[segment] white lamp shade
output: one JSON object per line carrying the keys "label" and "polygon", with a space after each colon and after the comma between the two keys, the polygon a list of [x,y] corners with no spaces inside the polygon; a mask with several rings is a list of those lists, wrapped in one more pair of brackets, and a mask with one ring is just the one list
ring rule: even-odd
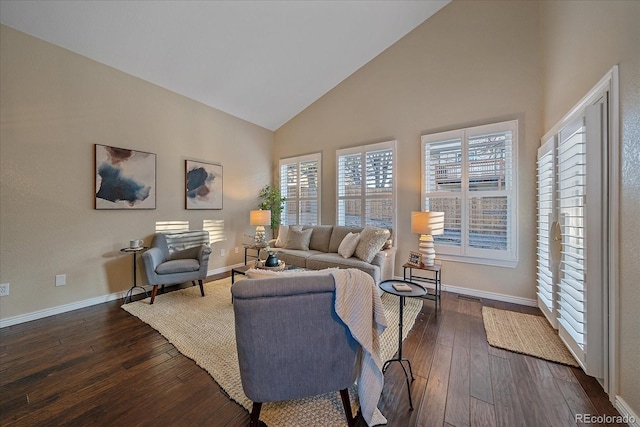
{"label": "white lamp shade", "polygon": [[427,235],[440,235],[444,234],[444,212],[424,211],[426,212],[412,212],[411,217],[411,227],[412,233]]}
{"label": "white lamp shade", "polygon": [[265,226],[271,224],[271,210],[250,210],[250,225],[255,226]]}

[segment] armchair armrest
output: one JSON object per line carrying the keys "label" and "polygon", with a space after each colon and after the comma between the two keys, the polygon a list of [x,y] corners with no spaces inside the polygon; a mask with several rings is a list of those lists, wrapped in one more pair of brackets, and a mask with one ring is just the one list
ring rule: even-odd
{"label": "armchair armrest", "polygon": [[146,268],[150,269],[154,271],[157,267],[159,265],[164,261],[164,257],[162,252],[158,247],[153,247],[143,252],[142,257]]}
{"label": "armchair armrest", "polygon": [[141,254],[144,263],[146,275],[149,282],[152,283],[156,280],[153,279],[156,278],[156,268],[164,261],[164,257],[163,253],[161,249],[157,247],[152,247]]}
{"label": "armchair armrest", "polygon": [[212,250],[210,246],[206,244],[204,244],[200,246],[198,253],[198,259],[201,265],[203,264],[207,265],[209,260],[210,255],[212,252]]}

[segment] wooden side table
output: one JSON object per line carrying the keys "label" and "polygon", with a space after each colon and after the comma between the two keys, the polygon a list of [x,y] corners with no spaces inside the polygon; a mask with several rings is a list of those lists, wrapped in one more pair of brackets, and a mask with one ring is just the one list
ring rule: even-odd
{"label": "wooden side table", "polygon": [[[441,264],[435,264],[432,266],[420,265],[422,266],[417,266],[407,263],[403,264],[403,276],[404,280],[414,282],[423,282],[433,284],[435,288],[433,293],[429,292],[421,298],[432,300],[435,302],[435,308],[437,313],[439,303],[441,298]],[[421,272],[427,272],[433,277],[418,276],[414,275],[414,270],[417,270]]]}
{"label": "wooden side table", "polygon": [[[248,265],[247,264],[249,256],[251,258],[259,259],[260,253],[260,251],[266,247],[267,246],[260,246],[248,244],[242,246],[244,246],[244,265]],[[255,255],[248,253],[249,250],[256,251]]]}

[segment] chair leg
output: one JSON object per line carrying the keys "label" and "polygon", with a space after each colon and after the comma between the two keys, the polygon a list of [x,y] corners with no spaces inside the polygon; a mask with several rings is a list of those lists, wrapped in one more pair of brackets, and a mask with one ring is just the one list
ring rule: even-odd
{"label": "chair leg", "polygon": [[347,425],[350,427],[354,427],[354,422],[349,395],[348,389],[342,389],[344,390],[340,390],[340,393],[345,413],[347,420]]}
{"label": "chair leg", "polygon": [[201,296],[204,297],[205,295],[203,285],[203,280],[198,280],[201,293]]}
{"label": "chair leg", "polygon": [[154,285],[153,288],[151,297],[150,304],[154,304],[153,303],[158,291],[158,285]]}
{"label": "chair leg", "polygon": [[252,427],[258,427],[259,425],[259,418],[261,410],[262,403],[258,402],[254,402],[253,404],[249,426]]}

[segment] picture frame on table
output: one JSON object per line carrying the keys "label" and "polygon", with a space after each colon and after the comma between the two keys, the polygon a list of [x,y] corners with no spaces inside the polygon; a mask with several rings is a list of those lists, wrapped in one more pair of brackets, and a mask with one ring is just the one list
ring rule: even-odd
{"label": "picture frame on table", "polygon": [[416,267],[420,267],[422,264],[422,255],[420,252],[410,251],[409,258],[406,264]]}

